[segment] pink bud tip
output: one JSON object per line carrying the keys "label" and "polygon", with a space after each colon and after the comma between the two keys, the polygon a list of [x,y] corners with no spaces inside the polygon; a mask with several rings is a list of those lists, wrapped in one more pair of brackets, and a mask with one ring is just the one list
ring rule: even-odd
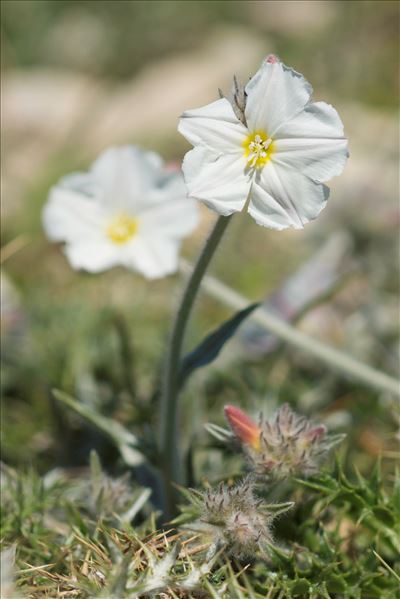
{"label": "pink bud tip", "polygon": [[273,54],[269,54],[266,58],[265,61],[270,64],[274,64],[278,62],[278,58],[277,56]]}
{"label": "pink bud tip", "polygon": [[250,445],[253,449],[258,450],[260,445],[260,438],[261,430],[255,422],[240,409],[230,405],[224,407],[225,415],[236,437],[245,445]]}
{"label": "pink bud tip", "polygon": [[327,431],[326,432],[326,428],[323,424],[313,428],[307,433],[307,437],[309,441],[313,443],[314,442],[324,437]]}

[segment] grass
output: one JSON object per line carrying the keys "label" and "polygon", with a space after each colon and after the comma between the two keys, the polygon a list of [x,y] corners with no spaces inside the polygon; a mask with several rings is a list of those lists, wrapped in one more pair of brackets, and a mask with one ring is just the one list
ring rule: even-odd
{"label": "grass", "polygon": [[[114,597],[118,598],[159,596],[172,597],[191,597],[212,596],[224,598],[343,597],[347,599],[397,598],[399,566],[400,479],[397,475],[391,483],[384,484],[379,462],[367,479],[353,471],[351,480],[344,474],[339,457],[331,474],[325,472],[311,479],[293,481],[290,488],[281,489],[281,498],[295,497],[295,509],[279,519],[274,532],[274,541],[266,555],[253,555],[250,562],[228,559],[222,551],[211,557],[206,555],[210,544],[201,535],[190,533],[190,523],[199,516],[198,505],[186,491],[182,497],[182,515],[177,521],[185,521],[185,527],[177,525],[157,530],[156,515],[143,498],[144,490],[132,482],[132,477],[111,478],[102,471],[97,455],[92,453],[90,474],[54,471],[41,478],[34,471],[18,472],[3,466],[3,501],[2,538],[6,545],[16,546],[16,562],[12,569],[17,591],[24,597]],[[267,499],[274,490],[264,489],[264,495]]]}

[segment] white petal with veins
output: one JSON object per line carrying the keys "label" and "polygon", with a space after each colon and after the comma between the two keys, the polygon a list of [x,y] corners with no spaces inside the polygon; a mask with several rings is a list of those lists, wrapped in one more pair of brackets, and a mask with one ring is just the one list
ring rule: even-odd
{"label": "white petal with veins", "polygon": [[280,125],[291,119],[301,111],[309,101],[313,89],[303,76],[279,62],[271,63],[264,62],[259,70],[250,80],[246,87],[247,98],[245,112],[247,123],[250,130],[257,130],[261,129],[267,132],[272,137]]}
{"label": "white petal with veins", "polygon": [[238,146],[242,144],[246,137],[247,131],[245,127],[237,118],[228,100],[222,98],[204,107],[196,109],[185,111],[180,120],[178,128],[179,132],[193,145],[203,144],[216,151],[227,153],[236,151]]}
{"label": "white petal with veins", "polygon": [[186,154],[183,164],[184,175],[190,197],[201,200],[209,206],[221,214],[228,215],[243,209],[251,186],[251,178],[246,171],[246,162],[241,153],[219,155],[210,153],[208,149],[199,146]]}
{"label": "white petal with veins", "polygon": [[276,133],[274,161],[283,163],[302,172],[312,178],[322,182],[326,181],[342,172],[348,157],[347,140],[343,135],[343,125],[337,112],[333,107],[323,102],[319,102],[308,105],[305,110],[291,120],[281,126]]}
{"label": "white petal with veins", "polygon": [[312,139],[308,138],[300,139],[294,138],[290,139],[276,140],[275,145],[276,152],[273,157],[272,162],[279,164],[285,165],[310,177],[318,181],[323,182],[327,181],[333,177],[341,174],[343,170],[348,157],[347,146],[347,141],[338,139]]}
{"label": "white petal with veins", "polygon": [[275,229],[300,228],[316,217],[326,204],[329,191],[322,183],[341,173],[348,157],[347,141],[343,133],[343,124],[334,108],[322,102],[310,103],[312,88],[302,75],[288,68],[272,56],[267,59],[246,86],[245,127],[237,118],[227,100],[220,100],[200,109],[185,112],[178,129],[195,147],[184,158],[183,169],[190,196],[197,198],[224,216],[243,209],[249,200],[248,212],[258,223]]}
{"label": "white petal with veins", "polygon": [[[325,205],[329,195],[329,191],[327,187],[312,180],[308,177],[284,165],[277,165],[270,161],[255,180],[252,190],[249,212],[259,224],[280,230],[290,226],[296,229],[301,229],[309,221],[315,219]],[[275,212],[272,211],[272,202],[262,195],[261,190],[273,198],[279,206],[280,210],[275,206]],[[265,207],[265,221],[264,223],[262,205],[264,201]],[[281,211],[286,215],[284,219]],[[273,216],[273,221],[271,224],[271,216]],[[255,199],[253,206],[253,195]]]}

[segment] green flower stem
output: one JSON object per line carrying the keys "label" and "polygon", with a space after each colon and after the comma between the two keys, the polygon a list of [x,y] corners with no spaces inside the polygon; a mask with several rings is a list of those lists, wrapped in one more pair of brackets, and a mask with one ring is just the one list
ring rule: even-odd
{"label": "green flower stem", "polygon": [[193,305],[203,277],[227,226],[232,216],[219,216],[198,258],[184,291],[176,316],[168,348],[161,400],[160,427],[160,445],[165,496],[167,508],[166,513],[167,517],[171,517],[175,510],[175,491],[171,484],[179,484],[183,482],[182,478],[181,459],[179,447],[179,400],[179,391],[178,378],[181,360],[182,348],[187,325]]}

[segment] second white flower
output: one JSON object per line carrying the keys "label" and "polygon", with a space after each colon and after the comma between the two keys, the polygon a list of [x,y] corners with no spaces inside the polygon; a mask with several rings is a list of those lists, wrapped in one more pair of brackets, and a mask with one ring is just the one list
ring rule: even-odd
{"label": "second white flower", "polygon": [[197,224],[198,214],[196,203],[187,197],[181,173],[166,170],[159,155],[133,146],[124,146],[109,149],[102,153],[87,173],[76,173],[63,178],[51,191],[43,212],[43,224],[48,237],[55,241],[65,242],[65,251],[72,268],[94,272],[100,272],[118,265],[138,272],[150,279],[160,278],[177,271],[179,250],[182,239],[191,233]]}

